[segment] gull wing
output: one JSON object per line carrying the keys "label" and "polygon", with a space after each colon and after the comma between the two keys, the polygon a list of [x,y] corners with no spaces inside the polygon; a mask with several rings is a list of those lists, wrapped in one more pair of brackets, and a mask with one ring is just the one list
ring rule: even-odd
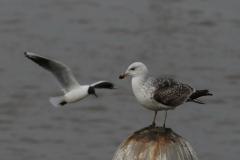
{"label": "gull wing", "polygon": [[89,86],[92,86],[93,88],[104,89],[102,88],[107,89],[116,89],[117,88],[115,84],[110,82],[104,81],[100,81],[95,83],[94,83]]}
{"label": "gull wing", "polygon": [[166,78],[160,78],[158,82],[158,86],[155,92],[154,93],[153,97],[156,101],[168,106],[172,106],[175,107],[182,104],[187,101],[187,100],[192,93],[195,92],[195,89],[186,84],[181,83],[172,79]]}
{"label": "gull wing", "polygon": [[75,88],[79,86],[79,84],[76,80],[72,73],[71,69],[62,63],[57,61],[53,60],[47,58],[33,53],[28,52],[24,52],[25,56],[39,65],[45,69],[52,73],[62,90],[66,93]]}

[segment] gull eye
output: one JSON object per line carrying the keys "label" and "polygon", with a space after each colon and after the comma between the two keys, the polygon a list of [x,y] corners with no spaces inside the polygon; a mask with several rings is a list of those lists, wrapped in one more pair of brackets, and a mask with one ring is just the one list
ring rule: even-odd
{"label": "gull eye", "polygon": [[135,67],[131,68],[130,70],[134,71],[135,69]]}

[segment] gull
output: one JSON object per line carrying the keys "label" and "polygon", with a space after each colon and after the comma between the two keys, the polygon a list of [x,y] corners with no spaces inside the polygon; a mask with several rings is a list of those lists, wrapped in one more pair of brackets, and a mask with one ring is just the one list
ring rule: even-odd
{"label": "gull", "polygon": [[28,58],[36,63],[48,71],[53,75],[55,79],[58,83],[61,88],[61,89],[65,94],[64,96],[56,97],[50,97],[50,101],[53,106],[57,107],[62,106],[68,103],[73,103],[83,99],[89,95],[92,94],[96,96],[97,98],[97,94],[95,93],[95,89],[103,89],[101,88],[110,89],[116,89],[116,85],[113,83],[105,81],[101,81],[94,83],[90,85],[80,85],[75,78],[70,68],[58,61],[47,58],[33,53],[27,52],[23,54]]}
{"label": "gull", "polygon": [[174,110],[177,106],[181,105],[186,102],[193,102],[201,104],[205,104],[203,102],[197,99],[198,98],[204,96],[208,96],[213,95],[207,90],[196,90],[190,86],[186,84],[181,83],[173,79],[169,78],[163,78],[149,77],[147,67],[143,63],[139,62],[135,62],[129,66],[125,73],[121,74],[118,79],[122,79],[127,76],[132,76],[132,87],[134,95],[141,105],[150,110],[155,111],[154,118],[151,126],[156,126],[155,119],[156,121],[157,112],[160,111],[165,110],[165,113],[163,127],[165,128],[166,119],[168,110]]}

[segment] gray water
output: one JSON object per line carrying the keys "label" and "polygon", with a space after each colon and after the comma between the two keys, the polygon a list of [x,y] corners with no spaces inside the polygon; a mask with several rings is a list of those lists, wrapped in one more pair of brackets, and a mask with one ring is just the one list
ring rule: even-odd
{"label": "gray water", "polygon": [[[111,159],[116,149],[120,143],[135,131],[151,124],[154,112],[146,109],[139,104],[132,93],[130,77],[120,81],[118,77],[133,62],[140,61],[146,64],[152,76],[170,77],[190,85],[197,89],[209,89],[214,96],[200,98],[208,104],[203,105],[188,103],[168,112],[167,127],[171,127],[174,131],[189,141],[200,160],[240,160],[240,71],[240,17],[240,0],[201,0],[197,1],[185,0],[72,0],[65,1],[61,0],[10,0],[1,0],[0,5],[0,87],[1,91],[0,114],[0,154],[1,160],[105,160]],[[53,96],[59,96],[63,94],[50,74],[23,56],[23,51],[28,51],[46,56],[60,61],[69,66],[80,84],[90,84],[100,80],[107,80],[118,84],[118,90],[97,90],[98,98],[90,96],[79,102],[55,109],[47,99]],[[159,112],[157,119],[157,125],[162,125],[164,112]]]}

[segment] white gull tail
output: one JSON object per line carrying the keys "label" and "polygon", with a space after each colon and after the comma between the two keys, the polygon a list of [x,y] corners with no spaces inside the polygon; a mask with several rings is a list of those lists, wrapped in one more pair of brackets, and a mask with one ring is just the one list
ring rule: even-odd
{"label": "white gull tail", "polygon": [[61,107],[59,106],[64,105],[64,96],[59,96],[61,97],[50,97],[49,100],[54,107]]}

